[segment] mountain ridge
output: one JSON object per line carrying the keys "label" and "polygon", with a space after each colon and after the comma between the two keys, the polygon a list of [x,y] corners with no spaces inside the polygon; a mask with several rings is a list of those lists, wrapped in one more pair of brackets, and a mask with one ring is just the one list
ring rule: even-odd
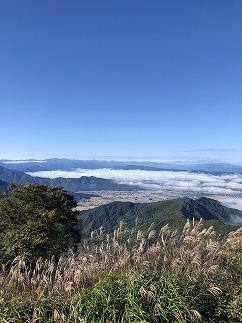
{"label": "mountain ridge", "polygon": [[[242,165],[223,162],[217,162],[183,163],[179,162],[171,163],[162,162],[142,161],[136,161],[94,160],[80,160],[60,158],[51,158],[41,161],[33,160],[21,161],[21,164],[17,161],[0,160],[0,165],[4,166],[4,165],[10,169],[25,172],[48,171],[57,169],[62,170],[70,171],[74,169],[80,168],[93,169],[108,168],[115,169],[135,169],[165,171],[180,171],[203,172],[215,174],[228,173],[242,173]],[[9,164],[5,164],[9,162]]]}
{"label": "mountain ridge", "polygon": [[62,186],[66,190],[73,192],[84,191],[106,190],[121,191],[132,191],[138,189],[138,187],[133,186],[126,184],[121,184],[117,183],[113,180],[100,178],[92,176],[88,177],[89,176],[85,176],[78,178],[61,178],[61,177],[53,179],[48,178],[34,177],[19,171],[14,171],[6,167],[0,166],[0,179],[5,182],[8,183],[24,184],[29,183],[42,184],[56,186]]}
{"label": "mountain ridge", "polygon": [[174,199],[164,201],[149,203],[115,202],[97,207],[98,208],[82,211],[78,217],[78,230],[83,236],[87,237],[91,232],[97,230],[101,225],[107,233],[113,232],[117,227],[120,221],[125,222],[128,227],[134,226],[137,218],[138,218],[138,225],[141,230],[148,227],[154,222],[156,228],[160,228],[168,223],[173,229],[181,229],[185,224],[187,219],[193,219],[198,220],[203,219],[206,225],[214,225],[219,233],[226,233],[234,229],[234,225],[232,225],[232,220],[233,216],[237,216],[242,220],[242,211],[225,207],[220,202],[204,197],[195,200],[187,197]]}

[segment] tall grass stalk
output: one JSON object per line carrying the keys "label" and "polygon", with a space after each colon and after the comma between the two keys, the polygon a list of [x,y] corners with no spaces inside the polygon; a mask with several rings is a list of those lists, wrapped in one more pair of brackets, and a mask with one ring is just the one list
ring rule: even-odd
{"label": "tall grass stalk", "polygon": [[79,251],[75,253],[71,251],[57,259],[45,260],[40,258],[34,265],[19,256],[10,264],[1,265],[0,274],[0,322],[146,322],[242,322],[242,227],[224,237],[218,237],[212,227],[204,229],[203,222],[187,221],[181,234],[172,230],[167,226],[163,227],[159,232],[151,225],[147,232],[138,231],[135,227],[130,230],[126,228],[124,223],[120,223],[113,235],[105,235],[102,228],[91,234],[90,240],[80,244]]}

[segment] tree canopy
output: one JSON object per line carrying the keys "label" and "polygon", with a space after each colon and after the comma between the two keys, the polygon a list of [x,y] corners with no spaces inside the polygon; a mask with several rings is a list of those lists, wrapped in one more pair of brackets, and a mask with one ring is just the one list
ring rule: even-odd
{"label": "tree canopy", "polygon": [[55,255],[57,256],[66,251],[70,247],[74,247],[79,240],[78,232],[72,228],[77,222],[75,208],[77,204],[74,197],[60,187],[53,187],[45,185],[27,184],[19,186],[11,184],[9,195],[0,199],[0,262],[3,262],[14,259],[17,255],[25,256],[29,261],[33,261],[40,257],[49,258]]}

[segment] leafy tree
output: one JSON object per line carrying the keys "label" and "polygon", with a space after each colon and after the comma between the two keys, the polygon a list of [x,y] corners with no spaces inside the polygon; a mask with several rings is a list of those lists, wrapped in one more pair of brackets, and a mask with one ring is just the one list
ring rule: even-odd
{"label": "leafy tree", "polygon": [[40,257],[49,258],[54,255],[58,256],[70,247],[74,247],[79,239],[79,235],[72,227],[77,223],[76,212],[73,210],[77,205],[73,196],[59,187],[53,187],[44,185],[26,184],[21,186],[13,185],[10,186],[10,195],[0,199],[0,261],[4,262],[12,259],[19,255],[22,255],[33,261]]}

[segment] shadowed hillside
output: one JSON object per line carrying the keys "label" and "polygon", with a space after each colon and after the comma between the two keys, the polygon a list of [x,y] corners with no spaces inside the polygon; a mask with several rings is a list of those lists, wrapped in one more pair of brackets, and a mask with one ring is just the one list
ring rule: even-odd
{"label": "shadowed hillside", "polygon": [[210,226],[213,225],[219,233],[226,233],[235,228],[231,225],[233,222],[233,216],[237,216],[242,218],[242,211],[228,208],[222,205],[217,201],[207,198],[202,198],[195,200],[188,198],[178,198],[180,199],[175,199],[153,203],[143,203],[115,202],[98,207],[97,208],[81,212],[78,218],[79,218],[78,229],[83,236],[87,236],[93,231],[97,230],[101,225],[106,232],[112,232],[117,228],[120,221],[122,221],[129,227],[136,225],[143,230],[154,224],[154,227],[159,228],[167,224],[168,224],[175,229],[183,227],[187,219],[193,219],[198,220],[202,218],[205,220],[206,225]]}

